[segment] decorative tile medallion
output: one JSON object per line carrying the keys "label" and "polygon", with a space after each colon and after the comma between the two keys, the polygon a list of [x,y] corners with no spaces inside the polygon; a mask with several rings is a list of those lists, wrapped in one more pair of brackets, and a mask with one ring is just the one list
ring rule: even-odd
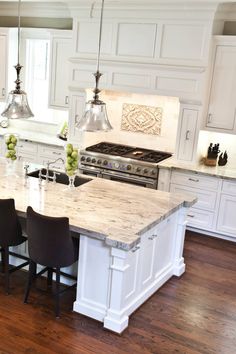
{"label": "decorative tile medallion", "polygon": [[124,103],[122,109],[122,114],[121,129],[127,131],[136,132],[140,132],[148,134],[156,135],[160,135],[161,131],[161,127],[163,111],[162,107],[155,107],[143,105],[133,104]]}

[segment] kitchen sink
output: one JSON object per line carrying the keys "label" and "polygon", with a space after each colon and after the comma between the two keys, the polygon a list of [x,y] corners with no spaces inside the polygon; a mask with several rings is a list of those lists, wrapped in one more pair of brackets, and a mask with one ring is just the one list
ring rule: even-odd
{"label": "kitchen sink", "polygon": [[[64,173],[56,171],[56,182],[62,184],[67,185],[69,184],[69,180],[68,176]],[[92,180],[93,179],[81,177],[76,175],[74,183],[75,187],[77,187]],[[32,177],[39,178],[39,175],[40,169],[36,170],[27,174],[28,176]],[[49,170],[49,176],[53,177],[54,170]],[[42,174],[45,175],[46,173],[46,169],[42,168],[44,169],[41,169]],[[42,177],[43,180],[45,180],[45,177]]]}

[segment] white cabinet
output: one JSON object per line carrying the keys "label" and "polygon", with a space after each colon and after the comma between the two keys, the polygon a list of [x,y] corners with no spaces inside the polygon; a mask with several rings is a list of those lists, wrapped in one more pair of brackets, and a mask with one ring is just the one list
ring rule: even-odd
{"label": "white cabinet", "polygon": [[37,161],[37,149],[38,151],[37,143],[32,142],[23,140],[20,140],[17,146],[17,151],[19,160],[26,162],[32,162],[36,163]]}
{"label": "white cabinet", "polygon": [[77,289],[77,295],[73,310],[103,322],[105,327],[119,333],[128,325],[128,317],[133,312],[156,291],[173,275],[179,276],[183,274],[185,270],[185,266],[183,256],[183,249],[185,230],[185,219],[186,209],[182,208],[148,230],[142,233],[140,242],[131,249],[127,250],[112,247],[100,240],[80,234],[80,252],[78,270],[78,276],[80,280],[80,285]]}
{"label": "white cabinet", "polygon": [[2,33],[1,28],[0,31],[0,54],[1,52],[0,61],[0,100],[5,100],[6,94],[7,73],[7,39],[8,41],[7,33]]}
{"label": "white cabinet", "polygon": [[223,181],[222,191],[218,216],[218,220],[217,227],[218,231],[228,234],[231,236],[236,237],[236,213],[235,215],[236,207],[236,182],[232,181],[228,181],[227,180]]}
{"label": "white cabinet", "polygon": [[197,203],[189,210],[187,215],[188,225],[193,227],[200,228],[207,230],[215,230],[215,221],[217,217],[218,203],[219,196],[218,192],[221,182],[219,178],[206,176],[199,174],[190,172],[172,171],[171,177],[170,192],[183,194],[184,193],[195,195],[198,199]]}
{"label": "white cabinet", "polygon": [[[49,167],[52,169],[57,169],[64,170],[64,166],[65,156],[64,150],[62,147],[50,146],[43,144],[38,144],[38,163],[39,163],[45,166],[48,162],[52,162],[51,166]],[[56,160],[60,159],[59,160],[59,161]]]}
{"label": "white cabinet", "polygon": [[68,90],[69,82],[69,59],[71,55],[72,49],[72,37],[71,31],[60,31],[60,34],[53,34],[51,42],[51,54],[50,77],[49,102],[50,107],[60,109],[69,107],[69,88]]}
{"label": "white cabinet", "polygon": [[[154,20],[151,13],[147,15],[147,11],[142,19],[127,18],[127,12],[124,12],[120,17],[114,13],[111,20],[105,18],[103,27],[101,51],[102,57],[108,60],[124,61],[128,62],[151,63],[173,65],[180,65],[193,66],[206,65],[208,53],[207,49],[211,34],[209,22],[202,20],[193,22],[188,20],[173,20],[173,14],[171,14],[171,21],[166,18],[161,20],[158,16]],[[74,19],[74,52],[81,58],[94,58],[97,52],[99,22],[97,17],[84,18],[80,17]]]}
{"label": "white cabinet", "polygon": [[178,136],[176,150],[177,160],[192,161],[194,158],[197,145],[197,141],[199,122],[199,113],[200,107],[196,106],[184,105],[182,103],[180,113],[180,120],[178,130]]}
{"label": "white cabinet", "polygon": [[83,136],[84,136],[83,132],[76,129],[76,121],[81,117],[82,117],[85,111],[86,99],[86,95],[85,91],[75,91],[77,92],[72,92],[70,96],[70,105],[69,116],[70,118],[68,124],[68,140],[72,142],[74,141],[78,144],[79,143],[82,147],[83,141]]}
{"label": "white cabinet", "polygon": [[215,53],[210,91],[210,95],[206,123],[206,127],[216,129],[218,129],[230,132],[234,132],[236,128],[236,65],[235,67],[236,59],[236,39],[233,37],[224,36],[226,37],[216,37],[215,42]]}

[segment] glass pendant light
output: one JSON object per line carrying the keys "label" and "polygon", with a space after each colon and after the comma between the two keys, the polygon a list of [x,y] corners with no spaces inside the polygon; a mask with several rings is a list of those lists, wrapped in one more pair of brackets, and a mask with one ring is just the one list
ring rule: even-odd
{"label": "glass pendant light", "polygon": [[29,118],[34,116],[28,104],[27,95],[22,89],[21,91],[20,83],[21,85],[20,76],[20,72],[22,68],[23,67],[19,64],[20,48],[20,10],[21,0],[19,0],[18,3],[18,57],[18,61],[16,66],[15,67],[17,75],[17,78],[15,82],[16,86],[14,91],[13,89],[8,95],[6,107],[2,114],[1,115],[9,119],[20,119]]}
{"label": "glass pendant light", "polygon": [[95,74],[94,72],[95,82],[94,95],[93,99],[87,102],[84,115],[77,121],[76,126],[79,130],[92,132],[101,131],[108,131],[113,129],[108,119],[106,108],[106,104],[99,99],[99,93],[101,92],[98,87],[99,80],[102,75],[99,71],[99,64],[100,58],[101,44],[102,26],[103,18],[104,0],[102,0],[101,14],[100,18],[99,41],[98,47],[97,64],[97,69]]}

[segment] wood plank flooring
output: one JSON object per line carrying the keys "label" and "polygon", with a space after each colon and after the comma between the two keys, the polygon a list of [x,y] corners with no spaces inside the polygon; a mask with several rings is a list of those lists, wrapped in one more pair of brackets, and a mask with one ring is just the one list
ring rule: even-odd
{"label": "wood plank flooring", "polygon": [[[22,301],[27,274],[21,271],[14,273],[11,279],[11,295],[5,296],[3,289],[3,279],[0,273],[0,354],[36,353],[41,354],[91,354],[120,354],[124,353],[143,354],[170,354],[175,353],[200,354],[236,354],[236,244],[229,242],[187,232],[184,255],[187,266],[186,273],[179,279],[174,277],[157,292],[131,316],[129,328],[120,336],[103,329],[102,324],[78,314],[71,312],[71,305],[75,295],[73,291],[66,292],[62,299],[62,317],[58,321],[54,318],[52,298],[47,294],[33,290],[30,297],[30,303],[26,305]],[[40,286],[44,286],[46,282],[42,280]]]}

